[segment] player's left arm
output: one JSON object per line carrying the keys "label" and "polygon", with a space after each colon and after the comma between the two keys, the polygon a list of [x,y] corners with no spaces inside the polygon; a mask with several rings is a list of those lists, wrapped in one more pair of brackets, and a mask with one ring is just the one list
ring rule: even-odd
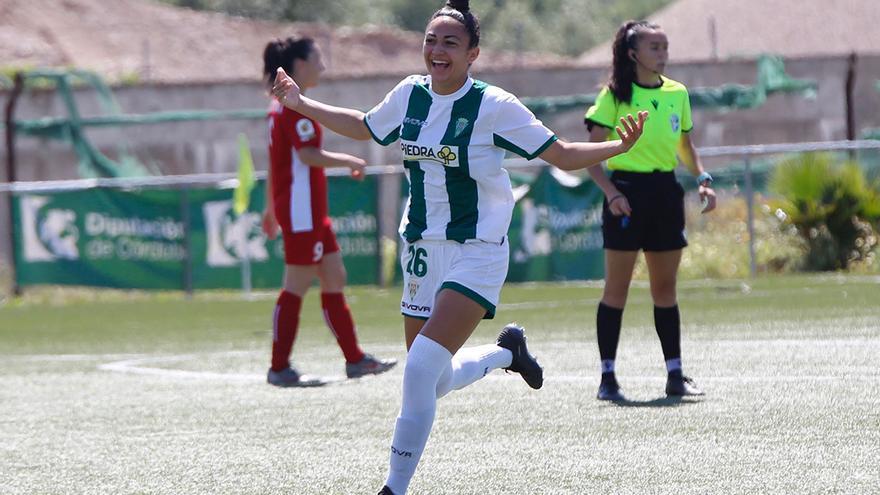
{"label": "player's left arm", "polygon": [[712,187],[712,179],[710,174],[706,173],[689,132],[682,132],[680,140],[678,153],[681,160],[691,173],[697,178],[699,193],[703,205],[702,214],[714,210],[716,206],[716,195]]}
{"label": "player's left arm", "polygon": [[366,162],[362,159],[358,157],[344,153],[328,151],[318,147],[312,146],[304,146],[297,151],[305,164],[311,167],[329,168],[338,167],[346,167],[350,169],[351,177],[359,180],[363,179]]}
{"label": "player's left arm", "polygon": [[543,160],[560,169],[568,171],[577,170],[601,164],[605,160],[626,152],[635,144],[642,135],[644,123],[648,116],[648,112],[639,112],[637,121],[631,114],[620,120],[620,124],[616,129],[619,140],[600,142],[570,142],[556,141],[538,156]]}

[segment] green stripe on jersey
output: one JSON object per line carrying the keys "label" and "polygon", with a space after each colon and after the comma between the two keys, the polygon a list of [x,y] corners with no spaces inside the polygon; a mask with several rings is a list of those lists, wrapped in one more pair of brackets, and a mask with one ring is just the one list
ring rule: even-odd
{"label": "green stripe on jersey", "polygon": [[[422,238],[422,234],[427,228],[427,212],[424,187],[424,173],[418,161],[404,161],[405,168],[409,171],[410,193],[410,202],[404,236],[410,243]],[[413,86],[408,103],[401,133],[401,140],[416,141],[422,128],[421,123],[426,121],[432,102],[428,87],[420,84]]]}
{"label": "green stripe on jersey", "polygon": [[446,187],[450,209],[450,220],[446,228],[446,238],[460,242],[475,238],[478,219],[478,191],[476,182],[469,174],[468,148],[487,84],[481,81],[476,81],[463,97],[454,102],[447,128],[440,144],[458,147],[458,167],[445,167]]}
{"label": "green stripe on jersey", "polygon": [[363,121],[371,136],[377,143],[383,146],[387,146],[395,141],[399,138],[400,126],[396,128],[387,136],[383,139],[377,136],[374,132],[370,126],[366,115],[365,114]]}
{"label": "green stripe on jersey", "polygon": [[493,134],[493,141],[496,146],[516,154],[528,160],[531,160],[535,158],[545,151],[551,144],[559,139],[555,135],[551,137],[540,147],[533,153],[531,154],[507,140],[497,134]]}

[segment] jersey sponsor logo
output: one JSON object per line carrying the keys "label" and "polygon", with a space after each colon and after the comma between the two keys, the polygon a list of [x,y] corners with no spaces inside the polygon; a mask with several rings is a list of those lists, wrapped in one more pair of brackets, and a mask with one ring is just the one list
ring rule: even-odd
{"label": "jersey sponsor logo", "polygon": [[411,304],[404,301],[402,301],[401,304],[402,309],[415,312],[422,313],[426,312],[430,313],[432,308],[429,306],[423,306],[415,304]]}
{"label": "jersey sponsor logo", "polygon": [[75,260],[80,258],[78,248],[79,230],[76,224],[76,213],[72,210],[64,209],[42,208],[50,201],[48,197],[36,196],[25,196],[20,200],[23,241],[23,256],[26,261],[33,262],[53,261],[60,259]]}
{"label": "jersey sponsor logo", "polygon": [[461,117],[456,122],[454,133],[454,137],[460,136],[467,128],[470,123],[468,119]]}
{"label": "jersey sponsor logo", "polygon": [[652,98],[651,103],[656,111],[659,107],[659,101],[655,99],[653,99]]}
{"label": "jersey sponsor logo", "polygon": [[678,132],[680,128],[680,119],[678,115],[678,114],[673,113],[670,117],[670,122],[671,128],[674,133]]}
{"label": "jersey sponsor logo", "polygon": [[411,117],[405,117],[403,120],[403,124],[408,125],[420,127],[424,127],[427,126],[427,122],[423,120],[418,119]]}
{"label": "jersey sponsor logo", "polygon": [[308,141],[314,138],[316,134],[316,132],[313,124],[309,119],[303,118],[298,120],[295,125],[296,131],[301,141]]}
{"label": "jersey sponsor logo", "polygon": [[422,146],[414,143],[401,141],[401,149],[404,160],[411,161],[432,161],[447,167],[459,167],[458,155],[453,151],[452,147],[444,145],[430,146]]}

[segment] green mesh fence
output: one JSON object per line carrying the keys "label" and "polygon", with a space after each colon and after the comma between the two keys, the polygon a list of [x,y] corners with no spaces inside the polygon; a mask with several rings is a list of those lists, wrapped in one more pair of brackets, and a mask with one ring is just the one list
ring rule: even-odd
{"label": "green mesh fence", "polygon": [[[179,122],[239,119],[252,120],[265,118],[265,109],[247,109],[228,111],[177,111],[146,114],[122,114],[110,89],[97,74],[80,70],[34,70],[23,73],[27,86],[48,85],[56,90],[67,112],[67,117],[49,117],[32,120],[15,121],[15,132],[27,136],[56,140],[70,144],[76,152],[79,162],[79,174],[81,178],[104,177],[126,177],[150,175],[152,171],[134,156],[122,142],[117,145],[118,160],[111,159],[93,146],[83,132],[88,128],[113,128],[123,126],[157,124]],[[754,86],[730,84],[714,88],[695,88],[690,93],[692,106],[696,108],[717,109],[739,109],[752,108],[762,105],[768,96],[777,93],[796,93],[808,98],[815,94],[816,81],[796,80],[785,74],[783,61],[779,57],[763,56],[757,62],[757,80]],[[576,109],[584,109],[595,101],[596,94],[584,94],[557,97],[523,98],[522,102],[538,115],[545,115]],[[105,115],[93,117],[81,117],[72,89],[78,85],[85,85],[94,89]]]}
{"label": "green mesh fence", "polygon": [[[806,98],[812,98],[816,96],[817,81],[793,79],[785,73],[784,63],[780,57],[764,55],[757,60],[757,69],[756,84],[752,86],[736,84],[727,84],[714,88],[693,88],[689,90],[692,108],[720,110],[731,110],[755,108],[764,104],[768,96],[777,93],[794,93]],[[522,102],[537,115],[544,115],[577,109],[585,109],[595,102],[597,94],[582,94],[558,97],[522,98]]]}

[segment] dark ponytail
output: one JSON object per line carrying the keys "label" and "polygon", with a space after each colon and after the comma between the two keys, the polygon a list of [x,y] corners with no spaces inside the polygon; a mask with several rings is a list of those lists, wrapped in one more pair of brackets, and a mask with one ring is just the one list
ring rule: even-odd
{"label": "dark ponytail", "polygon": [[629,50],[635,50],[640,36],[645,32],[659,29],[658,25],[644,21],[631,21],[626,22],[618,29],[612,45],[613,59],[611,73],[608,84],[609,89],[617,101],[629,104],[632,99],[632,86],[636,79],[636,63],[630,58]]}
{"label": "dark ponytail", "polygon": [[294,75],[294,61],[298,59],[307,60],[314,48],[314,40],[308,37],[300,38],[290,37],[285,39],[277,39],[269,42],[264,49],[263,56],[264,65],[263,74],[264,81],[269,87],[273,86],[276,71],[278,67],[283,68],[289,75]]}
{"label": "dark ponytail", "polygon": [[478,17],[474,14],[470,12],[469,0],[447,0],[445,6],[434,13],[430,20],[443,16],[447,16],[452,18],[463,24],[469,35],[469,48],[474,48],[479,46],[480,36],[480,25]]}

